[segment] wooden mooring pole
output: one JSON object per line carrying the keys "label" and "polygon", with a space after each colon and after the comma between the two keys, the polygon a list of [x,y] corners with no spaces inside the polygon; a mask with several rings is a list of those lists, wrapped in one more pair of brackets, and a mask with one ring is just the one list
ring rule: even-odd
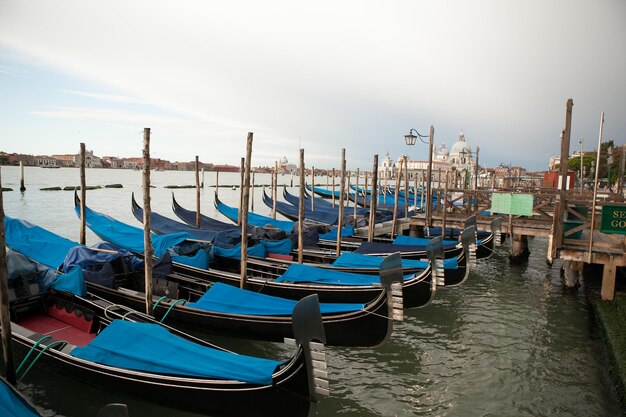
{"label": "wooden mooring pole", "polygon": [[255,186],[255,174],[253,171],[252,175],[251,186],[252,189],[250,197],[250,211],[254,212],[254,206]]}
{"label": "wooden mooring pole", "polygon": [[219,170],[216,170],[216,181],[215,185],[216,189],[215,192],[216,196],[219,196]]}
{"label": "wooden mooring pole", "polygon": [[197,154],[195,157],[195,169],[196,191],[196,215],[195,224],[196,228],[200,228],[200,189],[199,166],[199,158]]}
{"label": "wooden mooring pole", "polygon": [[[9,304],[8,291],[8,277],[6,247],[6,240],[4,224],[4,219],[3,198],[1,190],[0,193],[0,323],[2,340],[1,347],[2,345],[4,375],[8,382],[16,387],[16,373],[12,347],[12,336]],[[1,168],[0,171],[0,191],[2,182],[1,179]]]}
{"label": "wooden mooring pole", "polygon": [[336,256],[340,256],[341,252],[341,246],[342,234],[344,211],[345,185],[346,164],[345,153],[345,148],[342,148],[341,155],[341,171],[340,186],[339,209],[339,213],[337,229],[337,237],[336,252]]}
{"label": "wooden mooring pole", "polygon": [[23,192],[27,189],[25,187],[24,174],[24,170],[23,161],[21,161],[19,162],[20,168],[20,191]]}
{"label": "wooden mooring pole", "polygon": [[80,209],[80,233],[79,237],[81,245],[86,245],[86,220],[85,216],[86,200],[86,180],[85,167],[86,165],[85,160],[86,152],[85,147],[85,143],[80,143],[80,186],[81,190]]}
{"label": "wooden mooring pole", "polygon": [[154,250],[151,243],[150,214],[151,214],[150,195],[150,128],[144,128],[143,147],[143,213],[144,235],[144,254],[145,276],[145,294],[146,314],[153,316],[152,291],[152,271]]}
{"label": "wooden mooring pole", "polygon": [[335,205],[335,168],[333,168],[332,171],[332,206],[334,209]]}
{"label": "wooden mooring pole", "polygon": [[410,198],[409,189],[409,180],[408,163],[408,159],[407,155],[404,155],[403,160],[405,172],[404,179],[405,202],[404,207],[405,214],[404,218],[408,218],[409,208],[409,202]]}
{"label": "wooden mooring pole", "polygon": [[238,218],[237,225],[241,227],[241,220],[243,208],[243,188],[244,184],[245,166],[245,159],[243,156],[241,159],[240,174],[241,172],[240,178],[239,201],[238,214]]}
{"label": "wooden mooring pole", "polygon": [[403,169],[403,165],[402,160],[398,168],[395,187],[394,200],[393,220],[392,225],[391,236],[392,240],[395,236],[396,230],[396,225],[398,216],[399,194],[399,190],[401,182],[402,175]]}
{"label": "wooden mooring pole", "polygon": [[249,198],[250,188],[251,152],[252,154],[253,132],[248,132],[246,148],[246,153],[244,171],[245,169],[242,198],[242,210],[240,218],[241,222],[241,265],[240,269],[241,273],[240,278],[240,288],[244,289],[246,285],[247,273],[247,253],[248,243],[247,239],[248,217]]}
{"label": "wooden mooring pole", "polygon": [[277,190],[278,168],[278,161],[275,161],[275,167],[273,175],[274,181],[273,179],[272,194],[273,201],[272,208],[272,218],[276,220],[277,204]]}
{"label": "wooden mooring pole", "polygon": [[299,162],[300,172],[301,173],[300,178],[298,214],[298,263],[301,264],[303,263],[303,248],[304,240],[303,236],[304,222],[304,174],[305,170],[304,159],[304,149],[300,149],[300,158]]}
{"label": "wooden mooring pole", "polygon": [[[311,187],[312,191],[314,189],[315,185],[315,168],[313,165],[311,170],[312,176],[311,181],[312,189]],[[315,210],[315,200],[313,191],[311,193],[311,211],[314,212]],[[302,196],[304,196],[304,191],[303,189]]]}
{"label": "wooden mooring pole", "polygon": [[378,153],[374,157],[372,176],[371,191],[370,200],[370,208],[368,230],[368,242],[372,242],[374,238],[376,213],[378,194]]}

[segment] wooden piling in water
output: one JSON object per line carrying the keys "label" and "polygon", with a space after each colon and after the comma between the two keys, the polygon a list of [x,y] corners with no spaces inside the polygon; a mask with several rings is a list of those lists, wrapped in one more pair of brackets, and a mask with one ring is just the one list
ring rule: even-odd
{"label": "wooden piling in water", "polygon": [[195,224],[196,228],[200,228],[200,189],[199,166],[199,157],[197,154],[195,157],[195,169],[196,191],[196,215]]}
{"label": "wooden piling in water", "polygon": [[[357,168],[356,175],[356,181],[355,188],[356,186],[355,195],[354,209],[353,218],[353,227],[356,228],[357,226],[357,214],[358,200],[359,182],[359,178],[360,172],[359,168]],[[349,189],[348,192],[350,192]]]}
{"label": "wooden piling in water", "polygon": [[[310,189],[314,190],[315,184],[315,168],[316,167],[312,166],[312,176],[311,180],[312,188]],[[312,190],[311,195],[311,211],[313,212],[315,211],[315,207],[314,200],[315,200],[314,196],[314,192]],[[304,196],[304,191],[303,194]]]}
{"label": "wooden piling in water", "polygon": [[304,241],[303,237],[304,221],[304,171],[305,167],[304,162],[304,149],[300,149],[300,182],[298,214],[298,263],[301,264],[303,263],[303,247]]}
{"label": "wooden piling in water", "polygon": [[394,200],[393,220],[392,225],[391,236],[392,240],[395,237],[398,212],[399,194],[399,190],[403,169],[403,163],[400,163],[398,168],[395,187]]}
{"label": "wooden piling in water", "polygon": [[23,162],[21,161],[19,162],[20,168],[20,191],[22,192],[26,190],[25,186],[24,175],[24,169]]}
{"label": "wooden piling in water", "polygon": [[273,200],[272,209],[272,215],[273,219],[276,219],[277,205],[277,189],[278,167],[278,161],[275,161],[275,166],[273,176],[272,196]]}
{"label": "wooden piling in water", "polygon": [[370,210],[368,230],[368,242],[372,242],[374,237],[375,218],[377,204],[378,194],[378,153],[374,157],[371,188],[372,188],[370,198]]}
{"label": "wooden piling in water", "polygon": [[250,209],[253,213],[254,211],[254,205],[255,187],[255,174],[253,171],[252,176],[252,180],[251,185],[252,191],[250,197]]}
{"label": "wooden piling in water", "polygon": [[85,158],[86,154],[85,143],[80,143],[80,185],[81,189],[80,210],[80,228],[79,241],[81,245],[86,245],[86,220],[85,216],[86,200],[86,179],[85,166],[86,168]]}
{"label": "wooden piling in water", "polygon": [[[3,199],[2,192],[0,192],[0,323],[2,339],[1,347],[2,345],[4,375],[7,381],[14,386],[17,386],[16,377],[16,372],[12,347],[12,337],[10,313],[8,293],[8,277],[6,247],[6,240],[4,224],[4,218]],[[1,167],[0,170],[0,190],[2,185],[1,176]]]}
{"label": "wooden piling in water", "polygon": [[245,169],[245,157],[241,157],[240,174],[241,172],[240,178],[239,199],[238,216],[237,225],[241,227],[241,219],[243,207],[243,189]]}
{"label": "wooden piling in water", "polygon": [[335,168],[333,168],[332,171],[332,206],[334,209],[335,205]]}
{"label": "wooden piling in water", "polygon": [[405,188],[404,186],[405,196],[405,218],[408,218],[409,208],[408,210],[410,197],[409,190],[409,182],[408,163],[408,159],[407,155],[404,155],[403,160],[405,173],[404,177],[405,181],[404,180]]}
{"label": "wooden piling in water", "polygon": [[345,159],[345,148],[342,148],[341,155],[341,169],[340,188],[339,209],[339,213],[337,231],[336,256],[340,256],[341,252],[341,246],[342,234],[344,211],[345,185],[346,160]]}
{"label": "wooden piling in water", "polygon": [[143,213],[144,235],[145,293],[146,314],[153,316],[152,291],[152,271],[154,250],[151,243],[150,216],[151,211],[150,198],[150,128],[144,128],[143,145]]}
{"label": "wooden piling in water", "polygon": [[241,265],[240,269],[241,273],[240,278],[240,288],[244,289],[246,284],[247,274],[247,253],[248,243],[247,239],[248,217],[250,182],[251,159],[253,136],[253,132],[248,132],[246,149],[244,182],[242,186],[243,191],[242,196],[242,210],[240,218],[241,220]]}
{"label": "wooden piling in water", "polygon": [[446,223],[447,204],[448,192],[448,177],[449,171],[446,170],[444,184],[443,198],[439,200],[443,203],[442,209],[443,207],[442,216],[442,234],[441,232],[442,239],[445,239]]}
{"label": "wooden piling in water", "polygon": [[219,196],[219,170],[216,170],[216,186],[215,184],[216,189],[215,192],[216,196]]}

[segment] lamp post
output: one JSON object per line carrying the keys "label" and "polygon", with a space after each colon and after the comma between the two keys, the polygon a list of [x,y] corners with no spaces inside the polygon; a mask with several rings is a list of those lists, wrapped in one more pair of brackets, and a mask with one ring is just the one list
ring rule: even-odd
{"label": "lamp post", "polygon": [[434,135],[434,127],[431,125],[428,137],[428,143],[424,140],[427,136],[421,134],[415,129],[411,128],[408,134],[404,135],[406,144],[410,146],[414,145],[418,137],[422,143],[427,143],[429,144],[429,160],[427,173],[426,194],[426,224],[429,228],[431,224],[431,213],[432,205],[431,201],[432,197],[431,192],[432,168],[433,141]]}
{"label": "lamp post", "polygon": [[580,174],[579,172],[580,180],[580,189],[581,195],[583,192],[583,141],[582,137],[579,141],[580,147]]}
{"label": "lamp post", "polygon": [[607,150],[608,154],[607,159],[607,164],[608,170],[607,177],[607,185],[610,191],[611,189],[611,166],[613,162],[613,150],[612,146],[609,146]]}

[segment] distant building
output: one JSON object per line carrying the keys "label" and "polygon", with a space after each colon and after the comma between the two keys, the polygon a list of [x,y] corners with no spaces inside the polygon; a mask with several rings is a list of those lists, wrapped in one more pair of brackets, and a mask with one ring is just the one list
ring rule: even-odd
{"label": "distant building", "polygon": [[56,167],[57,165],[57,160],[49,156],[41,155],[40,156],[36,156],[34,157],[34,161],[35,165],[45,167]]}

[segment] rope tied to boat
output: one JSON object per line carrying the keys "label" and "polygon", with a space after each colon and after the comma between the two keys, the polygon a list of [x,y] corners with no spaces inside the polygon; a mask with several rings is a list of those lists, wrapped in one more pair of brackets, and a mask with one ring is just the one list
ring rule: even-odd
{"label": "rope tied to boat", "polygon": [[185,304],[187,300],[185,299],[178,299],[172,303],[164,315],[161,319],[160,322],[163,323],[166,318],[169,314],[172,309],[178,304],[181,303],[181,305],[184,305]]}
{"label": "rope tied to boat", "polygon": [[[60,346],[61,349],[69,343],[67,341],[57,340],[49,344],[44,346],[43,348],[29,365],[18,378],[18,381],[22,381],[22,380],[34,365],[39,359],[48,349],[53,347]],[[22,368],[28,361],[31,356],[37,347],[45,341],[52,338],[49,334],[38,339],[33,345],[16,370],[16,374],[19,375]]]}

